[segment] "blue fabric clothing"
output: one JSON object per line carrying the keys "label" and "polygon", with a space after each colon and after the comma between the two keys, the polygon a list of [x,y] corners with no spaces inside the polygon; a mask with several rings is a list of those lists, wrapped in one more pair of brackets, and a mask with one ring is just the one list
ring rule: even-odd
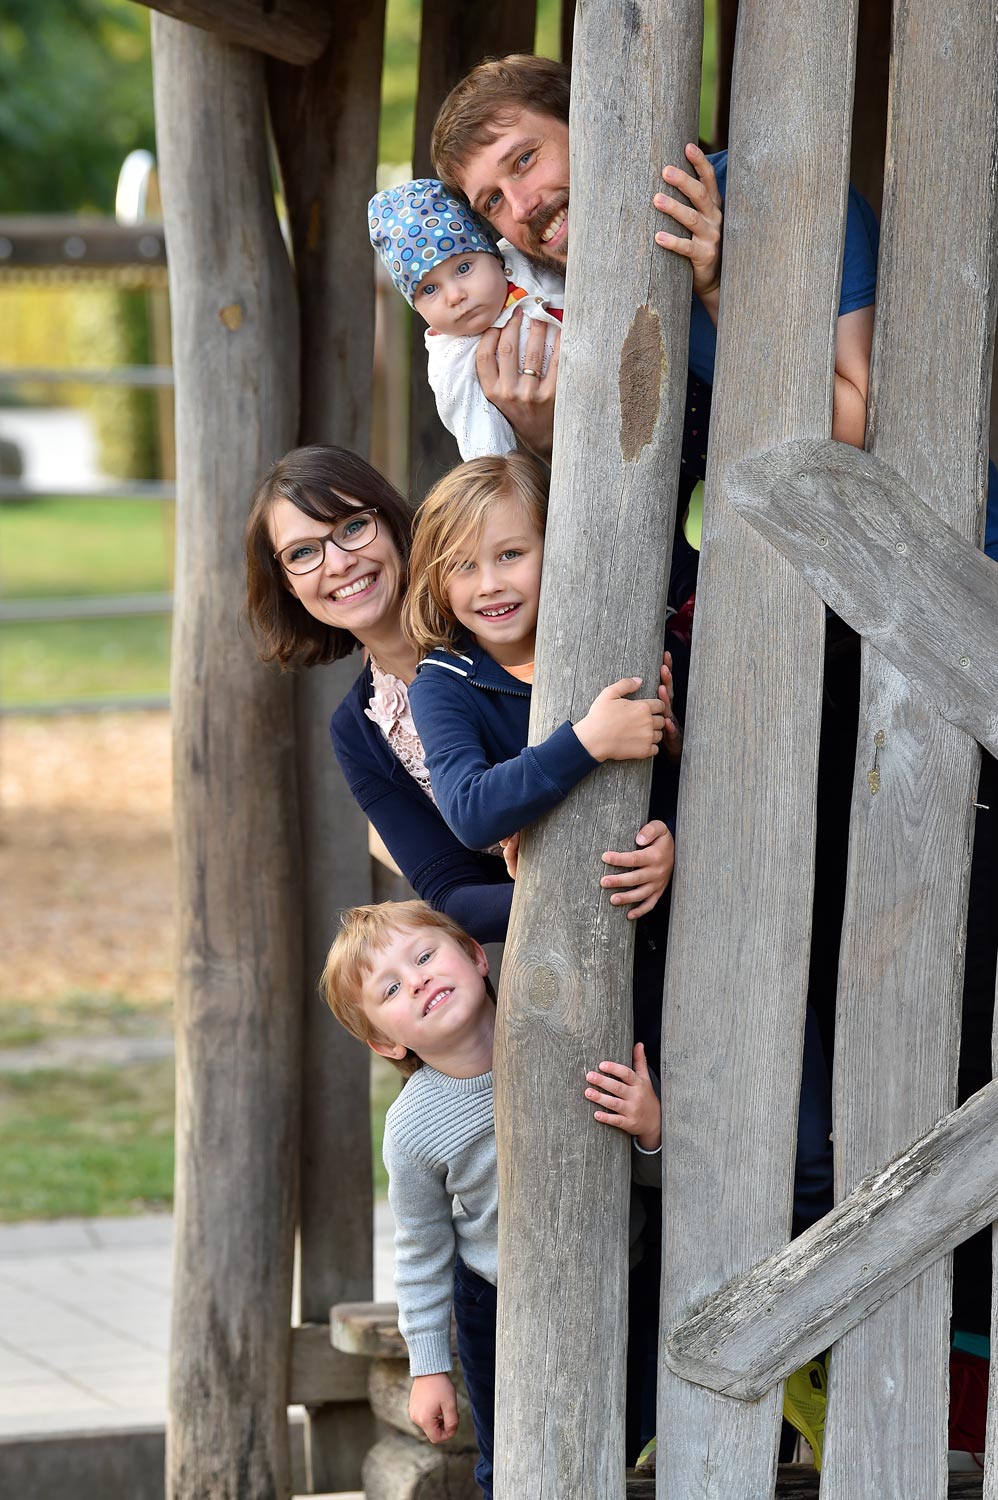
{"label": "blue fabric clothing", "polygon": [[352,795],[375,827],[416,894],[438,910],[447,913],[481,944],[505,939],[513,888],[501,858],[468,850],[451,831],[438,810],[396,758],[379,727],[364,714],[373,689],[370,669],[366,665],[332,716],[330,731],[334,750]]}
{"label": "blue fabric clothing", "polygon": [[[848,192],[839,311],[839,317],[875,303],[880,231],[879,221],[872,207],[851,183]],[[688,361],[690,371],[709,387],[713,385],[717,330],[699,299],[692,299]],[[990,459],[988,466],[984,550],[993,560],[998,560],[998,469]],[[684,463],[695,448],[702,466],[706,457],[706,423],[692,419],[688,411],[684,434]],[[709,154],[723,203],[726,189],[727,151]],[[689,431],[695,426],[703,435],[703,442]],[[701,467],[692,477],[701,480],[705,476]],[[691,472],[698,467],[694,462]]]}
{"label": "blue fabric clothing", "polygon": [[438,806],[451,830],[472,849],[485,849],[529,824],[561,802],[576,785],[599,765],[581,743],[568,720],[538,745],[528,745],[531,687],[510,675],[467,635],[459,639],[455,651],[434,650],[421,663],[408,697]]}
{"label": "blue fabric clothing", "polygon": [[[879,226],[873,209],[856,189],[850,184],[848,197],[839,316],[875,304],[877,257],[879,245]],[[694,374],[709,385],[713,385],[717,330],[699,299],[695,296],[692,301],[688,363]],[[713,166],[722,203],[725,197],[728,154],[726,150],[707,156]]]}
{"label": "blue fabric clothing", "polygon": [[458,1354],[470,1402],[479,1455],[475,1468],[475,1477],[485,1500],[493,1500],[493,1452],[494,1448],[497,1288],[472,1270],[458,1257],[455,1262],[453,1307],[457,1333]]}

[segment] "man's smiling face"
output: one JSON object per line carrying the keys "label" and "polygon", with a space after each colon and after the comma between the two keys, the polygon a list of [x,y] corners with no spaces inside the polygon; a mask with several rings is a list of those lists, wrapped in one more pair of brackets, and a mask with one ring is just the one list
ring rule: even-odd
{"label": "man's smiling face", "polygon": [[474,150],[458,175],[459,184],[473,208],[483,215],[504,238],[536,262],[564,273],[568,250],[569,157],[568,126],[557,118],[527,108],[510,113],[497,123],[497,139]]}

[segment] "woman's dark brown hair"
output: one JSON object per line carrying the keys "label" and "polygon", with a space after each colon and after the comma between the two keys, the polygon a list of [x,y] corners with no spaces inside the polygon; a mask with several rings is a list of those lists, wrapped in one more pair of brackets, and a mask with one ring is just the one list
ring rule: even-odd
{"label": "woman's dark brown hair", "polygon": [[276,501],[287,499],[305,515],[326,525],[340,521],[356,508],[377,507],[379,527],[390,534],[406,572],[409,558],[412,511],[404,499],[378,471],[357,455],[340,447],[313,445],[292,450],[279,460],[260,481],[254,494],[245,534],[248,614],[261,660],[279,662],[282,667],[319,665],[348,655],[359,643],[350,632],[323,624],[309,613],[288,586],[284,571],[275,556],[270,529],[270,514]]}

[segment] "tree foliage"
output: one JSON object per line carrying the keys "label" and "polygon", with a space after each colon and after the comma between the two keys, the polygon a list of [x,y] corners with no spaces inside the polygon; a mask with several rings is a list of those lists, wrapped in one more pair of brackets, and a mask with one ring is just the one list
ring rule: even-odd
{"label": "tree foliage", "polygon": [[0,12],[0,212],[113,212],[116,177],[126,153],[139,146],[154,149],[153,113],[148,11],[129,0],[4,0]]}

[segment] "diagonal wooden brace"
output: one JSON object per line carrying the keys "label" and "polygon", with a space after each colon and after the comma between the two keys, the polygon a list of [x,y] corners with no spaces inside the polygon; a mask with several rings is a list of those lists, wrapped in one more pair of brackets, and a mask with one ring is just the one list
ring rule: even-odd
{"label": "diagonal wooden brace", "polygon": [[728,1396],[753,1401],[840,1337],[956,1245],[998,1217],[998,1079],[986,1086],[884,1167],[862,1181],[833,1211],[786,1247],[712,1295],[699,1310],[672,1331],[665,1345],[665,1362],[680,1377]]}
{"label": "diagonal wooden brace", "polygon": [[792,563],[821,597],[917,687],[943,716],[998,756],[998,566],[962,537],[922,501],[896,473],[876,457],[847,445],[829,440],[790,442],[729,467],[725,492],[738,513]]}

